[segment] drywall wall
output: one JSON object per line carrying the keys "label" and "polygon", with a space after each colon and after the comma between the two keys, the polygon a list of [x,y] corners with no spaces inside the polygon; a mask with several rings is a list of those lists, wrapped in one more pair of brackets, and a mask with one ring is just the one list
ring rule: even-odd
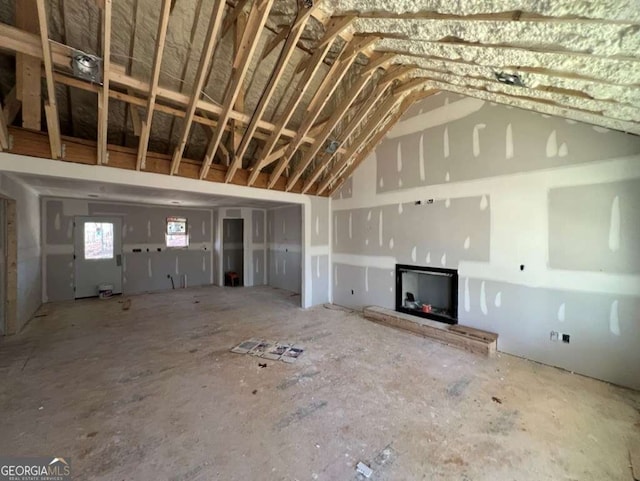
{"label": "drywall wall", "polygon": [[319,197],[310,197],[310,224],[311,233],[310,238],[309,256],[311,264],[312,304],[316,305],[330,302],[331,298],[330,265],[331,252],[330,251],[330,199]]}
{"label": "drywall wall", "polygon": [[[415,105],[391,131],[376,150],[332,198],[332,258],[334,303],[356,308],[371,304],[395,308],[395,263],[402,263],[458,269],[459,275],[459,323],[499,333],[499,350],[623,385],[640,388],[640,371],[628,367],[640,365],[640,326],[637,315],[640,304],[640,137],[442,92]],[[551,331],[570,334],[570,344],[550,340]]]}
{"label": "drywall wall", "polygon": [[32,317],[41,304],[42,294],[41,247],[40,226],[40,208],[38,195],[32,190],[17,179],[9,175],[0,173],[0,195],[16,201],[18,247],[17,252],[17,298],[16,329],[18,333]]}
{"label": "drywall wall", "polygon": [[288,290],[297,293],[301,293],[302,259],[302,218],[300,206],[289,206],[267,210],[268,271],[268,284],[274,287]]}
{"label": "drywall wall", "polygon": [[[122,238],[123,246],[123,293],[128,294],[166,290],[173,288],[169,276],[173,276],[175,286],[180,287],[184,275],[188,286],[212,284],[212,254],[213,248],[212,209],[187,209],[171,206],[158,206],[92,201],[76,199],[42,198],[45,284],[44,301],[74,299],[73,228],[74,217],[80,215],[98,215],[121,216],[123,220]],[[171,216],[186,217],[190,240],[189,248],[167,248],[165,244],[166,218]]]}

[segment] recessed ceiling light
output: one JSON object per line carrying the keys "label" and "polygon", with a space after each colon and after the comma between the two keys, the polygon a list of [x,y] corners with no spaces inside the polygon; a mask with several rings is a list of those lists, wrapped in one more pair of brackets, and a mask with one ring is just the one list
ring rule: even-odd
{"label": "recessed ceiling light", "polygon": [[171,201],[171,204],[178,205],[181,203],[178,201]]}
{"label": "recessed ceiling light", "polygon": [[493,72],[497,80],[502,83],[508,85],[522,87],[526,87],[521,77],[517,74],[513,74],[502,72]]}

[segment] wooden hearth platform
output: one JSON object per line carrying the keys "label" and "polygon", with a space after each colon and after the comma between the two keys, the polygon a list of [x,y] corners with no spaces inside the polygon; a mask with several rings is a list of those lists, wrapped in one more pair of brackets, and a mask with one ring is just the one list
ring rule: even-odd
{"label": "wooden hearth platform", "polygon": [[364,307],[364,317],[372,321],[388,326],[404,330],[459,348],[481,355],[491,356],[496,352],[498,335],[494,333],[459,325],[451,325],[375,306]]}

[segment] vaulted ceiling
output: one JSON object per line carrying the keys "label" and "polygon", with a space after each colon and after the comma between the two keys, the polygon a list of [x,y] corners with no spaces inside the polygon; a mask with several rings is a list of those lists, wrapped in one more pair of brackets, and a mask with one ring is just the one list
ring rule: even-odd
{"label": "vaulted ceiling", "polygon": [[232,0],[0,0],[0,149],[23,154],[318,195],[333,193],[415,100],[443,90],[640,135],[640,5],[636,0],[476,1],[472,2],[388,0]]}

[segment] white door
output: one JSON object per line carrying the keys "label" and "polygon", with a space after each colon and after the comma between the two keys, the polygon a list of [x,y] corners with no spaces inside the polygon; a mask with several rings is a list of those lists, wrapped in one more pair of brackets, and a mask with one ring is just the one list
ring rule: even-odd
{"label": "white door", "polygon": [[99,284],[109,284],[113,286],[112,290],[114,294],[122,293],[122,250],[121,219],[116,217],[93,217],[79,216],[75,218],[74,230],[75,298],[81,298],[98,296]]}

